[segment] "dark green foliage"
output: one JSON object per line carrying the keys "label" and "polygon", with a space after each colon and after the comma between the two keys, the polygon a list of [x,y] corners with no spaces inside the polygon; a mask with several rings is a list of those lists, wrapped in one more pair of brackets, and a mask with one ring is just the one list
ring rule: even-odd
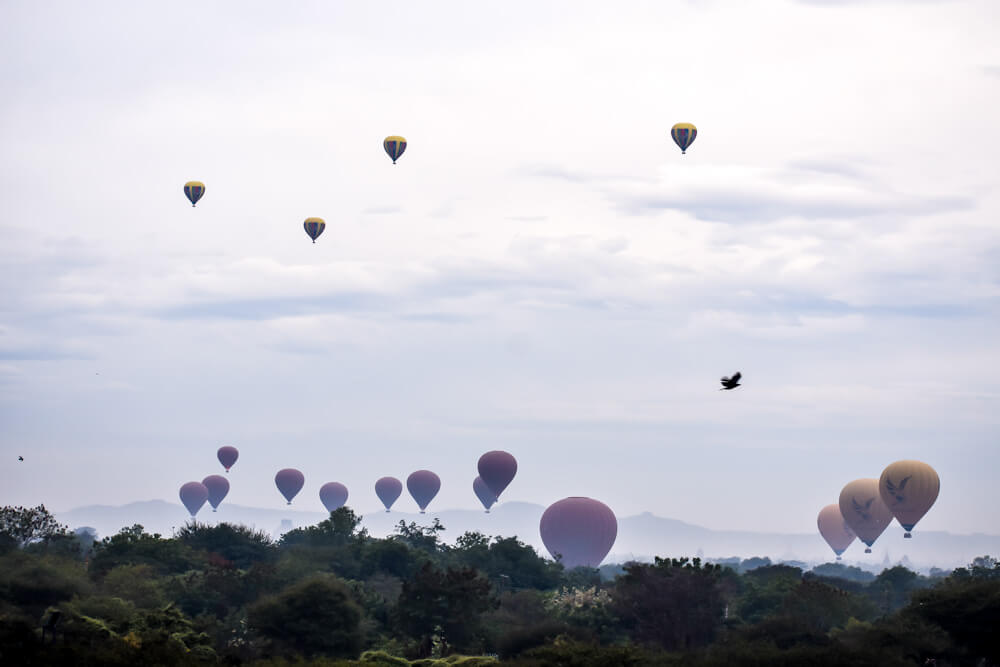
{"label": "dark green foliage", "polygon": [[630,636],[637,642],[645,644],[656,644],[669,650],[688,649],[710,643],[723,622],[725,604],[721,586],[722,566],[709,564],[702,565],[699,559],[656,559],[654,565],[634,564],[626,567],[626,575],[619,579],[611,593],[613,610]]}
{"label": "dark green foliage", "polygon": [[935,588],[913,592],[911,604],[905,611],[924,621],[940,627],[949,634],[955,644],[965,648],[970,656],[976,659],[984,658],[995,664],[1000,664],[1000,580],[989,574],[983,577],[952,576]]}
{"label": "dark green foliage", "polygon": [[207,553],[209,561],[218,566],[233,566],[237,568],[247,568],[254,564],[264,562],[272,562],[278,558],[278,551],[274,542],[267,533],[244,526],[226,523],[210,526],[192,521],[177,531],[176,538],[196,551],[202,551]]}
{"label": "dark green foliage", "polygon": [[[494,663],[493,653],[514,665],[754,665],[863,666],[1000,664],[1000,563],[985,555],[945,576],[924,577],[903,567],[888,568],[877,576],[838,564],[825,564],[805,574],[795,564],[773,565],[766,559],[728,560],[731,568],[680,559],[564,571],[515,538],[466,533],[452,547],[441,542],[442,527],[400,523],[394,536],[376,540],[359,528],[360,517],[343,507],[317,525],[289,532],[277,545],[265,534],[241,526],[189,524],[173,537],[152,536],[136,525],[92,546],[46,521],[40,508],[9,508],[6,533],[0,532],[0,663],[27,666],[240,665],[318,667],[357,665],[478,665]],[[8,528],[29,516],[42,517],[36,532]]]}
{"label": "dark green foliage", "polygon": [[309,656],[322,654],[338,657],[355,657],[361,650],[360,624],[363,611],[352,598],[351,592],[342,581],[330,575],[318,575],[304,580],[275,595],[266,597],[248,607],[248,625],[269,640],[273,649],[280,652],[301,653]]}
{"label": "dark green foliage", "polygon": [[158,534],[147,534],[141,525],[136,524],[129,528],[123,528],[119,533],[94,544],[94,553],[90,565],[90,572],[97,577],[101,577],[116,566],[147,564],[159,573],[173,573],[182,572],[195,567],[203,561],[194,550],[179,540],[164,538]]}
{"label": "dark green foliage", "polygon": [[43,555],[36,555],[15,551],[0,557],[0,600],[25,610],[33,617],[38,617],[44,609],[74,596],[88,593],[91,588],[83,564],[76,560]]}
{"label": "dark green foliage", "polygon": [[875,579],[875,575],[871,573],[854,566],[849,566],[839,563],[824,563],[813,568],[811,572],[816,576],[828,579],[838,579],[866,584],[869,583]]}
{"label": "dark green foliage", "polygon": [[460,567],[475,568],[485,575],[498,590],[518,590],[528,588],[547,590],[559,585],[563,569],[555,563],[541,558],[534,549],[515,538],[489,537],[477,532],[468,532],[456,539],[456,545],[451,551],[451,561]]}
{"label": "dark green foliage", "polygon": [[404,582],[396,610],[396,622],[399,629],[420,641],[419,655],[426,656],[430,654],[432,635],[442,636],[448,646],[460,651],[471,652],[480,648],[483,641],[482,615],[488,610],[496,608],[498,601],[492,596],[490,583],[472,568],[438,570],[428,563],[409,580]]}

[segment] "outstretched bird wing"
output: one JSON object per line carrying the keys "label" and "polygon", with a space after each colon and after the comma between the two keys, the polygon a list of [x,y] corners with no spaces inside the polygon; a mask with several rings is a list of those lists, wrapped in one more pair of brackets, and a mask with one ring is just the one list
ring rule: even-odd
{"label": "outstretched bird wing", "polygon": [[738,382],[741,378],[742,377],[741,372],[737,371],[732,377],[731,380],[734,382]]}

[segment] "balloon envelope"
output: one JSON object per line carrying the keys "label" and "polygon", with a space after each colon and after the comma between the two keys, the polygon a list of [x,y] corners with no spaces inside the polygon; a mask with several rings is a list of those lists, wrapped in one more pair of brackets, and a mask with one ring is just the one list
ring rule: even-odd
{"label": "balloon envelope", "polygon": [[348,489],[343,484],[336,482],[330,482],[325,484],[320,488],[319,495],[322,502],[328,512],[332,512],[337,509],[345,505],[348,497]]}
{"label": "balloon envelope", "polygon": [[926,463],[914,460],[902,460],[890,464],[883,472],[879,480],[879,490],[881,497],[897,520],[905,530],[904,537],[909,538],[913,527],[926,513],[937,499],[940,488],[940,480],[935,470]]}
{"label": "balloon envelope", "polygon": [[402,155],[406,148],[407,142],[403,136],[393,135],[385,138],[383,142],[384,149],[395,165],[397,159]]}
{"label": "balloon envelope", "polygon": [[479,476],[489,489],[491,489],[498,500],[499,496],[507,487],[513,479],[517,470],[517,463],[515,458],[506,451],[495,450],[483,454],[478,461]]}
{"label": "balloon envelope", "polygon": [[208,501],[215,512],[219,505],[228,493],[230,486],[229,482],[225,477],[218,475],[210,475],[201,481],[208,491]]}
{"label": "balloon envelope", "polygon": [[417,470],[408,477],[406,482],[408,491],[418,505],[422,513],[437,494],[441,485],[440,479],[436,474],[429,470]]}
{"label": "balloon envelope", "polygon": [[676,123],[671,130],[671,135],[676,144],[681,148],[682,154],[686,154],[686,148],[690,146],[697,136],[697,129],[693,124],[687,123]]}
{"label": "balloon envelope", "polygon": [[208,498],[209,493],[205,485],[199,482],[188,482],[181,486],[179,494],[182,502],[193,518],[198,512]]}
{"label": "balloon envelope", "polygon": [[617,536],[617,520],[612,510],[601,502],[585,497],[569,497],[554,503],[546,509],[541,518],[539,527],[542,540],[546,548],[553,557],[561,562],[567,570],[578,566],[597,567],[610,551]]}
{"label": "balloon envelope", "polygon": [[856,536],[847,524],[841,512],[839,504],[830,504],[821,509],[817,519],[818,528],[821,535],[831,548],[839,559],[842,554],[854,540]]}
{"label": "balloon envelope", "polygon": [[309,217],[304,222],[304,228],[308,236],[312,239],[313,243],[324,231],[326,224],[323,219],[316,217]]}
{"label": "balloon envelope", "polygon": [[291,505],[291,501],[304,485],[304,474],[297,470],[289,468],[280,470],[275,477],[275,482],[279,492],[287,499],[287,504]]}
{"label": "balloon envelope", "polygon": [[849,527],[867,547],[865,553],[870,553],[870,548],[892,520],[892,514],[880,497],[877,479],[866,478],[852,481],[843,488],[839,498],[839,506],[842,514]]}
{"label": "balloon envelope", "polygon": [[496,495],[478,475],[473,482],[473,488],[474,492],[483,505],[488,514],[490,508],[497,500]]}
{"label": "balloon envelope", "polygon": [[189,181],[184,186],[184,193],[192,204],[194,207],[196,204],[204,194],[205,190],[204,184],[198,181]]}
{"label": "balloon envelope", "polygon": [[392,505],[398,498],[401,495],[403,486],[401,481],[393,477],[383,477],[376,481],[375,486],[375,490],[376,494],[385,507],[388,513]]}
{"label": "balloon envelope", "polygon": [[224,446],[219,448],[217,455],[218,459],[225,469],[227,473],[238,459],[239,453],[236,447],[230,446]]}

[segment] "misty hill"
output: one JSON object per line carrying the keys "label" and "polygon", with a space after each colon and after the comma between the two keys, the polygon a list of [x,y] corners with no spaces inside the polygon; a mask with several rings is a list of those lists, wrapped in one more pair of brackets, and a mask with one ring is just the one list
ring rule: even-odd
{"label": "misty hill", "polygon": [[[792,534],[713,530],[648,513],[620,518],[617,542],[606,562],[623,562],[627,560],[651,560],[654,555],[666,557],[697,556],[715,558],[765,556],[777,561],[801,560],[812,564],[832,560],[832,553],[817,533]],[[479,531],[488,535],[515,536],[546,555],[537,527],[545,507],[531,503],[507,502],[495,506],[488,514],[480,510],[439,510],[424,514],[377,510],[363,515],[362,525],[375,537],[384,537],[393,533],[399,520],[429,526],[436,517],[447,528],[441,537],[449,543],[466,531]],[[870,567],[879,567],[887,561],[894,564],[905,558],[917,568],[939,567],[950,568],[965,565],[978,555],[1000,555],[1000,536],[980,534],[958,535],[942,532],[914,532],[914,539],[903,539],[901,529],[894,522],[878,540],[872,554],[863,554],[863,545],[856,541],[845,554],[845,562]],[[95,528],[101,537],[112,535],[124,527],[139,523],[148,531],[169,535],[190,519],[181,505],[160,500],[150,500],[119,506],[87,506],[55,514],[57,519],[73,528],[88,526]],[[207,523],[229,522],[251,526],[275,536],[293,528],[316,524],[328,516],[322,512],[297,511],[291,507],[279,509],[256,508],[223,503],[215,514],[207,506],[199,513],[198,520]]]}

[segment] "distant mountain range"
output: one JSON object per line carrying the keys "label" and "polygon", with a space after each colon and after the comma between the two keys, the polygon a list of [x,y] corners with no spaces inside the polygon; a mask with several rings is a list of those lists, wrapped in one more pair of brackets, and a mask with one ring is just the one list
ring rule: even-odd
{"label": "distant mountain range", "polygon": [[[648,513],[620,518],[617,541],[605,563],[623,562],[630,560],[649,561],[654,556],[669,557],[700,556],[706,559],[768,557],[775,561],[800,561],[810,564],[830,561],[834,556],[818,533],[791,534],[712,530],[673,519],[654,516]],[[985,555],[1000,556],[1000,536],[983,534],[957,535],[945,532],[915,530],[913,539],[903,539],[901,527],[893,523],[875,544],[872,554],[863,554],[864,546],[856,541],[845,553],[845,562],[871,569],[902,561],[916,568],[951,568],[968,564],[974,557]],[[515,536],[548,557],[537,530],[544,506],[522,502],[506,502],[495,506],[490,513],[473,510],[440,510],[424,514],[377,511],[364,515],[362,524],[373,537],[384,537],[393,533],[400,520],[429,526],[437,517],[445,528],[442,538],[449,543],[466,531],[478,531],[488,535]],[[101,538],[111,535],[125,527],[140,523],[147,531],[168,535],[191,519],[180,504],[159,500],[150,500],[119,506],[87,506],[56,513],[56,519],[72,528],[87,526],[95,528]],[[276,537],[290,529],[316,524],[328,517],[325,513],[249,507],[223,503],[214,514],[206,504],[197,517],[199,521],[209,523],[227,522],[255,527]]]}

